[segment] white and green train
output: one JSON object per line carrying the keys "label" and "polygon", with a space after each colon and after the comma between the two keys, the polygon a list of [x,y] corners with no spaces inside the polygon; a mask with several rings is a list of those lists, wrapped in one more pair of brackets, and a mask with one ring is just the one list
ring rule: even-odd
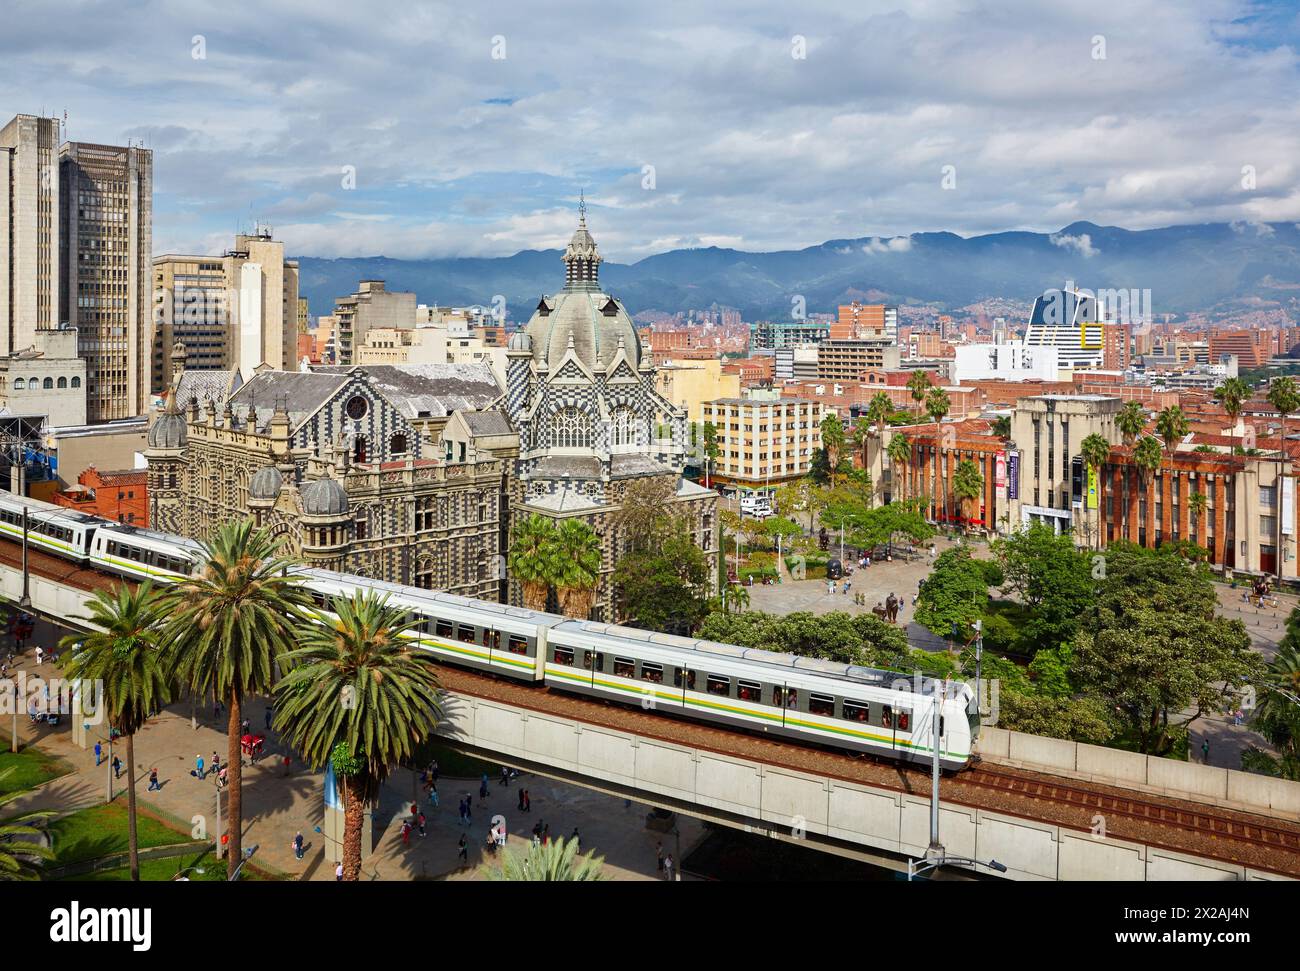
{"label": "white and green train", "polygon": [[[934,754],[933,705],[940,699],[938,748],[942,767],[957,770],[970,762],[973,693],[966,683],[907,677],[898,673],[564,617],[445,593],[315,569],[299,571],[323,610],[335,596],[350,596],[357,588],[374,589],[409,611],[417,623],[408,636],[443,662],[545,687],[639,706],[646,711],[905,761],[931,763]],[[57,556],[116,575],[167,582],[192,573],[202,563],[202,548],[192,541],[135,527],[0,493],[0,528],[11,537],[21,536],[22,507],[28,508],[29,543]]]}

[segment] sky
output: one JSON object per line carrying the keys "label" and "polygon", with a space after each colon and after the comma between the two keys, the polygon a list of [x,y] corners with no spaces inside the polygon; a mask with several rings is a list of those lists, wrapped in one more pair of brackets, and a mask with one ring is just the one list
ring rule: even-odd
{"label": "sky", "polygon": [[1300,64],[1300,5],[1229,0],[918,0],[914,2],[714,0],[428,3],[295,0],[265,2],[0,0],[0,113],[67,114],[66,139],[114,144],[138,143],[154,150],[154,252],[218,253],[256,222],[267,223],[295,256],[497,256],[564,245],[572,231],[580,192],[604,257],[624,263],[673,248],[711,246],[773,251],[871,235],[880,258],[907,248],[909,233],[944,230],[966,235],[1022,229],[1052,233],[1077,220],[1137,229],[1187,223],[1300,221]]}

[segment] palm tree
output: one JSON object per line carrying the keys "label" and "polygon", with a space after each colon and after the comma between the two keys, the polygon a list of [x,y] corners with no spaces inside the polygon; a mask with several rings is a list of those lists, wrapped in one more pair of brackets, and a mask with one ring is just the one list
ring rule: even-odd
{"label": "palm tree", "polygon": [[606,879],[602,871],[604,858],[589,854],[578,857],[578,840],[558,840],[533,846],[526,855],[521,857],[509,850],[503,851],[500,868],[488,871],[489,879],[514,882],[535,881],[556,881],[589,882],[602,881]]}
{"label": "palm tree", "polygon": [[1285,518],[1282,513],[1284,494],[1283,484],[1290,458],[1286,445],[1286,420],[1288,415],[1300,409],[1300,388],[1294,378],[1285,375],[1274,378],[1269,387],[1266,397],[1270,405],[1280,411],[1281,421],[1281,437],[1279,453],[1279,471],[1275,489],[1277,514],[1276,552],[1275,556],[1276,570],[1279,585],[1281,584],[1284,555],[1284,540],[1282,529]]}
{"label": "palm tree", "polygon": [[[1146,436],[1139,441],[1133,451],[1133,460],[1138,469],[1144,490],[1149,487],[1152,477],[1163,461],[1163,453],[1160,442],[1156,437]],[[1147,531],[1149,540],[1154,544],[1154,514],[1155,504],[1153,496],[1147,503],[1147,516],[1150,526]]]}
{"label": "palm tree", "polygon": [[1193,492],[1189,497],[1189,513],[1191,520],[1192,529],[1199,541],[1200,535],[1198,526],[1201,518],[1205,513],[1207,506],[1207,496],[1200,492]]}
{"label": "palm tree", "polygon": [[828,413],[823,419],[820,426],[822,441],[828,464],[828,473],[832,485],[836,482],[840,459],[845,442],[845,438],[842,421],[835,413]]}
{"label": "palm tree", "polygon": [[1116,415],[1115,422],[1122,434],[1125,446],[1131,446],[1142,432],[1146,425],[1146,413],[1140,404],[1134,400],[1128,400]]}
{"label": "palm tree", "polygon": [[296,562],[280,553],[280,540],[247,519],[222,525],[204,545],[201,571],[178,582],[165,597],[163,608],[169,618],[160,640],[169,653],[175,682],[197,697],[210,693],[226,702],[229,712],[228,730],[229,832],[227,871],[232,879],[241,861],[242,813],[241,763],[242,705],[245,696],[271,692],[277,662],[296,645],[299,630],[311,625],[308,612],[312,605],[310,594],[291,571]]}
{"label": "palm tree", "polygon": [[[53,858],[52,850],[41,842],[45,835],[43,822],[55,814],[48,811],[40,811],[0,820],[0,881],[34,881],[40,879],[40,864]],[[0,799],[0,806],[24,794],[20,792],[12,792]],[[0,772],[0,782],[17,771],[15,766]]]}
{"label": "palm tree", "polygon": [[544,611],[547,606],[549,591],[557,572],[554,560],[554,542],[556,531],[554,522],[537,514],[533,514],[521,520],[515,527],[513,539],[508,556],[508,566],[511,575],[521,583],[524,605],[533,610]]}
{"label": "palm tree", "polygon": [[[900,466],[905,468],[911,460],[911,443],[903,432],[897,432],[892,437],[886,451],[890,459],[892,467],[896,469]],[[895,475],[895,485],[901,484],[905,486],[907,477]],[[899,492],[906,492],[905,488]]]}
{"label": "palm tree", "polygon": [[926,408],[929,415],[935,422],[940,422],[951,411],[951,403],[947,393],[943,388],[935,387],[930,390],[926,398]]}
{"label": "palm tree", "polygon": [[910,376],[906,385],[917,407],[918,415],[922,412],[921,406],[931,386],[928,371],[917,370]]}
{"label": "palm tree", "polygon": [[967,506],[982,495],[984,488],[984,479],[977,464],[972,459],[963,459],[958,465],[954,473],[952,488],[953,496],[958,499],[964,517],[968,525],[971,518]]}
{"label": "palm tree", "polygon": [[552,559],[558,567],[555,583],[563,614],[581,620],[587,619],[593,605],[603,562],[603,552],[600,538],[588,524],[580,520],[570,519],[562,523],[554,534]]}
{"label": "palm tree", "polygon": [[170,702],[171,688],[158,636],[162,621],[161,600],[148,579],[134,589],[119,583],[113,592],[96,590],[88,604],[89,614],[78,618],[91,628],[91,633],[68,635],[60,642],[61,649],[74,650],[66,672],[68,679],[100,683],[105,711],[109,725],[125,738],[127,771],[129,869],[132,881],[139,881],[134,737],[151,714]]}
{"label": "palm tree", "polygon": [[1238,377],[1232,377],[1225,380],[1214,392],[1228,416],[1234,433],[1236,422],[1240,415],[1244,404],[1251,396],[1252,390],[1245,380]]}
{"label": "palm tree", "polygon": [[1162,410],[1157,417],[1156,426],[1157,432],[1168,450],[1171,458],[1175,445],[1183,439],[1188,433],[1189,424],[1185,414],[1179,406],[1175,405]]}
{"label": "palm tree", "polygon": [[404,609],[389,605],[386,596],[358,589],[351,598],[335,597],[330,608],[337,617],[332,623],[313,624],[301,633],[301,646],[284,656],[291,669],[275,689],[275,727],[314,770],[332,760],[335,773],[342,779],[346,799],[343,845],[343,880],[356,881],[360,873],[364,806],[373,799],[394,766],[411,761],[418,746],[433,732],[441,715],[435,660],[406,634],[417,622]]}
{"label": "palm tree", "polygon": [[1107,439],[1098,434],[1094,433],[1085,437],[1080,445],[1080,453],[1085,463],[1094,473],[1097,477],[1098,487],[1098,525],[1097,548],[1101,547],[1101,510],[1104,509],[1102,493],[1104,481],[1101,472],[1109,456],[1111,447]]}

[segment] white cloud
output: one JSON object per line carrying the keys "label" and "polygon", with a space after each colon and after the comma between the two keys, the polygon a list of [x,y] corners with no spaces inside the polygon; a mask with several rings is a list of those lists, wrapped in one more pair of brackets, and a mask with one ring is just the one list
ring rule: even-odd
{"label": "white cloud", "polygon": [[910,237],[903,236],[887,239],[882,239],[878,237],[873,237],[860,247],[862,252],[869,255],[887,253],[899,253],[909,251],[912,247],[912,241]]}
{"label": "white cloud", "polygon": [[1090,234],[1083,233],[1078,235],[1056,234],[1049,237],[1053,245],[1076,252],[1082,257],[1087,258],[1092,256],[1099,252],[1092,244]]}

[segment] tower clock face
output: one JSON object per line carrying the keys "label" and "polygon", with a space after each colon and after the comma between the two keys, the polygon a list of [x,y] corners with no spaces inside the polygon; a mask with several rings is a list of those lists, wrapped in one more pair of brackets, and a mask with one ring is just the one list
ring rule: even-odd
{"label": "tower clock face", "polygon": [[348,400],[345,407],[347,417],[357,420],[364,418],[368,410],[368,402],[364,397],[357,395]]}

